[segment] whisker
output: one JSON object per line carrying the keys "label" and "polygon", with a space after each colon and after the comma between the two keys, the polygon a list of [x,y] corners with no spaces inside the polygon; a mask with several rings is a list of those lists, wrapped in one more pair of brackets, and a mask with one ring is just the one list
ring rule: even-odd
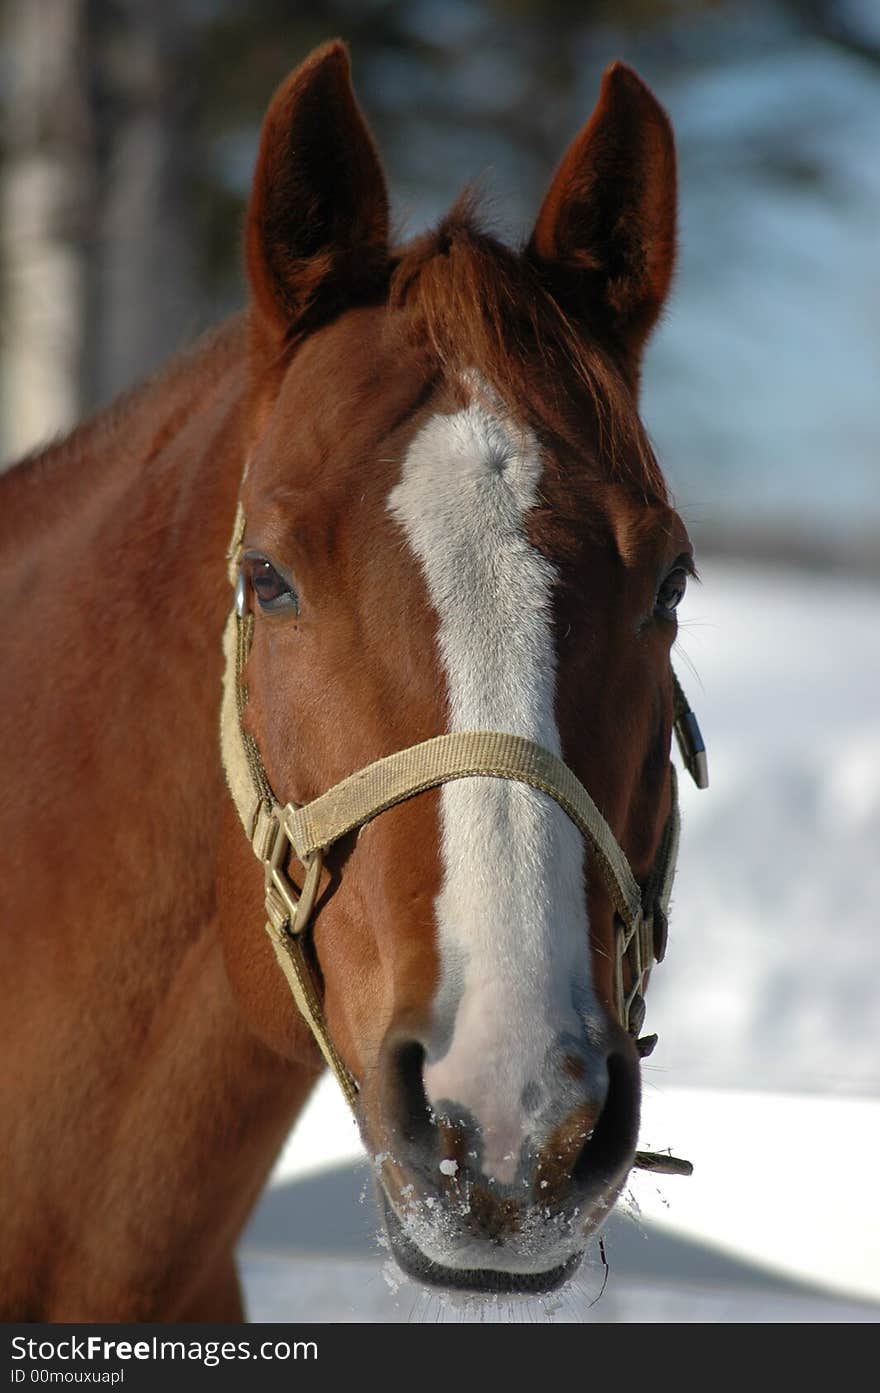
{"label": "whisker", "polygon": [[604,1239],[600,1236],[598,1242],[599,1251],[604,1270],[602,1285],[598,1294],[589,1304],[588,1310],[597,1304],[604,1294],[606,1288],[610,1270],[605,1251]]}

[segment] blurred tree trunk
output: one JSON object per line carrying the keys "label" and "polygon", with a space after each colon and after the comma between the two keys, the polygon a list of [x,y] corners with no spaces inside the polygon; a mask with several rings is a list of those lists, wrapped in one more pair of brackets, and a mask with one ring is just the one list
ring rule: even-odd
{"label": "blurred tree trunk", "polygon": [[4,453],[14,457],[77,419],[82,403],[86,329],[88,212],[94,205],[95,187],[85,56],[86,0],[5,0],[5,39],[9,62],[9,82],[4,159],[0,189],[0,249],[2,256],[2,432]]}
{"label": "blurred tree trunk", "polygon": [[195,95],[193,85],[193,28],[184,6],[169,0],[91,0],[91,47],[93,66],[93,104],[102,195],[100,213],[100,253],[93,265],[90,286],[96,330],[88,372],[90,401],[102,401],[158,366],[182,342],[203,327],[196,231]]}
{"label": "blurred tree trunk", "polygon": [[11,78],[6,97],[6,137],[0,181],[0,257],[2,261],[2,446],[12,458],[76,421],[79,416],[159,365],[172,350],[203,326],[196,241],[195,106],[192,78],[192,22],[169,0],[5,0],[4,46]]}

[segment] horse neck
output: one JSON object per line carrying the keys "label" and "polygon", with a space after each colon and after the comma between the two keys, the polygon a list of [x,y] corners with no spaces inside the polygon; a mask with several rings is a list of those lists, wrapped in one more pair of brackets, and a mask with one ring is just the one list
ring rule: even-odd
{"label": "horse neck", "polygon": [[[29,459],[0,481],[0,555],[5,593],[15,598],[9,636],[9,691],[0,720],[7,728],[9,806],[31,810],[15,831],[25,842],[23,860],[40,855],[38,843],[28,845],[32,830],[65,809],[53,860],[61,855],[79,899],[53,906],[51,924],[82,918],[82,886],[94,904],[106,886],[132,905],[140,930],[154,936],[165,922],[164,961],[186,946],[179,925],[208,915],[213,891],[212,819],[216,819],[223,788],[217,745],[222,626],[230,601],[224,558],[245,451],[245,332],[241,321],[233,321],[208,342],[172,363],[161,376],[76,430],[67,440]],[[77,941],[113,930],[99,914],[78,928]]]}
{"label": "horse neck", "polygon": [[[13,1292],[13,1307],[83,1318],[58,1296],[101,1278],[93,1309],[122,1317],[181,1310],[184,1290],[210,1251],[229,1249],[312,1077],[269,1051],[247,1029],[228,983],[216,919],[216,870],[221,817],[230,813],[218,748],[223,626],[231,600],[225,560],[247,441],[246,326],[238,320],[109,411],[0,479],[0,583],[6,602],[0,710],[0,844],[16,851],[4,867],[0,923],[0,1014],[16,1067],[0,1079],[0,1111],[16,1117],[16,1148],[0,1148],[0,1289]],[[56,1181],[65,1176],[63,1214]]]}

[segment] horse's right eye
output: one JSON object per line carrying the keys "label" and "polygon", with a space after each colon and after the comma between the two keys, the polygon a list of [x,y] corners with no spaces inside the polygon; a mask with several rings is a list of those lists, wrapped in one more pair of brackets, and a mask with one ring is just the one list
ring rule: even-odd
{"label": "horse's right eye", "polygon": [[298,599],[292,584],[267,558],[261,555],[250,555],[245,557],[244,564],[246,574],[261,609],[265,612],[275,613],[283,610],[298,611]]}

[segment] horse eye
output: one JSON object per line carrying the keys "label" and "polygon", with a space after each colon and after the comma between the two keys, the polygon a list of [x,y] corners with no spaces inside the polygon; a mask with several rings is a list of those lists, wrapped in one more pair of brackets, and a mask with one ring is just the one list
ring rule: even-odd
{"label": "horse eye", "polygon": [[682,567],[676,567],[667,576],[661,585],[656,597],[656,609],[663,617],[670,617],[685,595],[687,584],[687,573]]}
{"label": "horse eye", "polygon": [[248,578],[261,608],[265,612],[274,612],[291,609],[296,612],[298,608],[297,597],[292,585],[273,565],[266,557],[256,555],[246,557],[244,563]]}

